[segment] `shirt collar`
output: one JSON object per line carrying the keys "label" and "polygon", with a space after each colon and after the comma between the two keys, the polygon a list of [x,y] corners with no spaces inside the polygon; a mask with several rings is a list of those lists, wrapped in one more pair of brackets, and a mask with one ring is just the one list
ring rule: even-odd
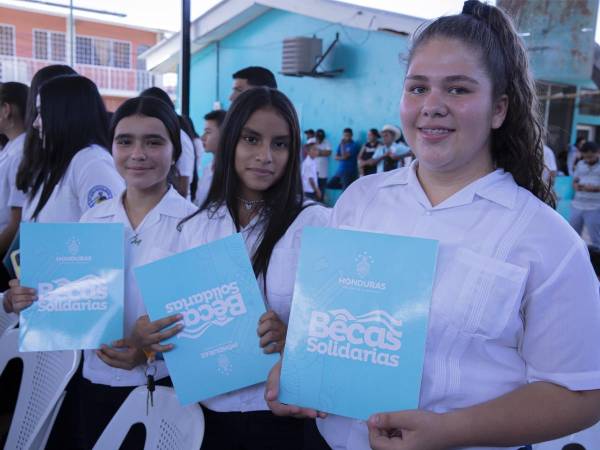
{"label": "shirt collar", "polygon": [[[511,174],[501,169],[496,170],[473,182],[462,189],[435,207],[435,209],[442,209],[472,203],[476,197],[484,198],[509,209],[513,209],[515,205],[518,191],[518,186],[515,182]],[[413,188],[418,197],[426,197],[418,179],[416,172],[418,161],[415,159],[407,169],[400,169],[392,171],[387,177],[382,180],[380,187],[384,187],[396,185],[406,185]],[[431,207],[428,199],[426,206]]]}
{"label": "shirt collar", "polygon": [[[137,231],[141,231],[141,229],[152,225],[158,222],[161,215],[181,219],[185,218],[189,214],[189,210],[186,206],[186,201],[179,195],[172,185],[159,202],[146,216],[138,227]],[[115,217],[115,221],[125,223],[129,228],[131,225],[129,219],[125,210],[123,202],[125,190],[115,202],[115,207],[108,209],[105,213],[97,214],[94,217],[101,218]]]}

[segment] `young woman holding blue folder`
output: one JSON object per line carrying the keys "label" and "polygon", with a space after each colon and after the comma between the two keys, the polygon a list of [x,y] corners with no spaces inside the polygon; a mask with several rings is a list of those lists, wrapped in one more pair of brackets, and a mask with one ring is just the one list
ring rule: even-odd
{"label": "young woman holding blue folder", "polygon": [[[32,115],[28,109],[28,118],[32,117],[32,130],[28,130],[23,155],[16,178],[17,187],[27,195],[22,209],[22,221],[53,222],[78,222],[84,212],[101,202],[121,192],[124,187],[123,181],[115,169],[113,160],[108,150],[108,129],[106,108],[96,86],[91,80],[77,75],[67,66],[51,66],[40,71],[33,79],[28,104],[35,105]],[[77,434],[68,431],[79,427],[79,413],[77,403],[80,372],[76,372],[68,387],[66,396],[46,448],[72,448],[77,446],[76,439]],[[19,286],[18,280],[11,280],[9,289],[4,295],[4,307],[6,311],[18,312],[27,307],[35,300],[35,290]],[[36,133],[38,138],[32,138],[31,133]]]}
{"label": "young woman holding blue folder", "polygon": [[[138,97],[127,101],[115,112],[110,129],[110,138],[116,169],[126,182],[126,188],[123,194],[103,202],[83,215],[80,222],[109,223],[123,223],[125,227],[125,268],[124,338],[94,351],[86,350],[84,354],[83,377],[77,388],[78,398],[82,413],[79,433],[82,437],[82,448],[92,448],[101,433],[132,389],[146,383],[146,355],[128,339],[138,318],[146,313],[133,273],[134,267],[174,253],[181,247],[182,234],[178,228],[178,223],[198,209],[178,194],[170,185],[169,180],[181,151],[179,121],[174,111],[160,100],[149,97]],[[135,426],[123,445],[127,448],[143,448],[144,432]],[[156,361],[151,369],[158,384],[171,384],[163,361]],[[15,309],[23,309],[20,301],[26,288],[15,288],[13,299]],[[25,299],[28,304],[35,299],[35,291],[29,290],[30,297]],[[193,220],[187,227],[195,225]]]}
{"label": "young woman holding blue folder", "polygon": [[[300,129],[294,107],[286,96],[277,90],[262,87],[249,90],[241,94],[232,105],[224,120],[215,165],[214,177],[207,199],[193,218],[200,222],[187,232],[194,232],[189,245],[199,246],[241,231],[268,310],[261,318],[257,331],[257,343],[267,353],[280,352],[283,347],[290,310],[302,229],[306,226],[325,226],[329,219],[329,210],[313,202],[305,203],[303,199],[300,172]],[[202,401],[206,423],[202,449],[301,449],[304,445],[304,423],[293,419],[277,417],[270,412],[264,400],[264,383]],[[159,330],[178,318],[172,318],[139,325],[139,336],[143,346],[158,351],[169,350],[157,343],[167,337]],[[183,227],[190,225],[184,220]]]}
{"label": "young woman holding blue folder", "polygon": [[[529,71],[527,54],[509,18],[498,8],[469,0],[460,15],[439,18],[416,34],[411,50],[400,108],[403,130],[418,160],[409,167],[356,181],[340,198],[332,214],[332,227],[349,227],[439,240],[440,244],[418,410],[376,414],[365,422],[332,416],[319,420],[319,429],[330,445],[337,449],[446,449],[519,448],[526,444],[550,440],[593,425],[600,417],[600,301],[597,282],[585,244],[551,206],[551,193],[543,178],[542,128],[539,121],[534,84]],[[277,366],[270,375],[266,396],[274,413],[315,417],[318,412],[277,403],[279,370]]]}
{"label": "young woman holding blue folder", "polygon": [[[147,315],[133,272],[134,267],[174,254],[182,247],[183,234],[178,227],[180,221],[197,210],[196,206],[181,196],[170,183],[176,175],[175,164],[182,151],[178,118],[173,109],[160,100],[150,97],[139,97],[128,100],[119,107],[113,116],[110,132],[110,136],[116,168],[125,181],[127,187],[121,196],[105,202],[84,215],[81,222],[110,223],[123,223],[125,227],[125,268],[124,338],[96,351],[85,351],[81,394],[84,404],[93,405],[82,418],[86,447],[93,445],[131,390],[147,383],[146,365],[147,355],[129,339],[139,317]],[[158,384],[171,385],[166,366],[163,361],[154,361],[149,369]],[[125,448],[142,448],[145,439],[143,429],[134,428],[123,444]],[[190,222],[188,228],[195,224]]]}

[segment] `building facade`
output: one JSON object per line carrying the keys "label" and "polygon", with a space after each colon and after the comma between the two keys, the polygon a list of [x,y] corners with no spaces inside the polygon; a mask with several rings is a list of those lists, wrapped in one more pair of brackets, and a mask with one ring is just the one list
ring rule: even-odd
{"label": "building facade", "polygon": [[[191,28],[192,50],[191,66],[190,109],[192,118],[198,124],[205,113],[217,106],[228,108],[233,73],[246,66],[259,65],[270,69],[276,76],[280,89],[290,97],[296,107],[303,128],[323,128],[334,147],[339,140],[345,127],[353,127],[357,140],[364,142],[368,128],[379,128],[388,123],[400,124],[398,109],[405,70],[409,36],[425,19],[418,18],[327,0],[224,0],[193,22]],[[498,4],[513,16],[530,54],[531,66],[537,84],[543,121],[548,131],[547,142],[564,161],[569,143],[579,136],[600,141],[600,54],[594,39],[598,1],[556,2],[549,0],[498,0]],[[324,53],[332,42],[336,42],[316,72],[343,71],[325,76],[318,75],[290,76],[282,73],[284,40],[295,37],[322,39]],[[180,35],[175,35],[142,54],[150,70],[160,73],[177,71]],[[330,176],[336,170],[336,163],[331,157]]]}
{"label": "building facade", "polygon": [[[232,83],[232,74],[245,67],[258,65],[268,68],[275,74],[279,88],[291,99],[296,108],[302,128],[324,129],[335,151],[345,127],[353,128],[356,141],[365,143],[367,130],[400,123],[398,106],[402,91],[409,34],[424,20],[404,15],[326,0],[306,0],[299,2],[292,0],[233,0],[222,2],[194,21],[191,28],[192,43],[190,101],[190,114],[199,129],[202,125],[202,117],[215,107],[229,108]],[[322,39],[322,54],[331,46],[331,50],[314,73],[289,75],[283,74],[282,64],[284,40],[300,36]],[[144,55],[149,69],[161,73],[178,70],[179,35],[175,36],[159,44]],[[332,154],[329,165],[329,175],[333,174],[338,166]]]}
{"label": "building facade", "polygon": [[[137,57],[161,40],[164,32],[81,18],[74,18],[74,34],[71,39],[69,32],[69,19],[67,14],[41,12],[30,9],[10,6],[0,6],[0,81],[18,81],[28,84],[37,70],[51,64],[63,64],[72,65],[77,72],[93,80],[97,85],[109,111],[113,111],[126,99],[136,95],[142,90],[159,83],[160,78],[145,70],[144,62]],[[74,52],[71,56],[71,43]]]}

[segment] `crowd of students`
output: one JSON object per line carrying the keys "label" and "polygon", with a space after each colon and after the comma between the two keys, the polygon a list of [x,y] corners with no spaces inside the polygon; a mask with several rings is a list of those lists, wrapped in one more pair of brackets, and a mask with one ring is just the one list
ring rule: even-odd
{"label": "crowd of students", "polygon": [[[400,109],[404,137],[417,160],[396,170],[384,170],[405,153],[390,149],[398,135],[394,126],[382,127],[383,145],[378,143],[378,130],[371,130],[368,143],[360,150],[350,144],[352,131],[348,129],[337,155],[342,162],[347,151],[356,152],[355,172],[378,173],[354,181],[338,175],[346,190],[332,210],[314,201],[328,184],[315,158],[330,156],[319,129],[307,148],[309,161],[302,160],[300,124],[292,103],[272,80],[254,80],[255,71],[235,74],[231,108],[206,114],[202,142],[215,159],[194,190],[192,177],[180,163],[186,144],[193,152],[194,132],[182,133],[186,125],[160,93],[150,91],[125,102],[114,114],[110,124],[96,85],[64,66],[51,66],[37,73],[29,89],[7,83],[0,87],[0,131],[10,139],[0,159],[3,180],[1,196],[4,228],[0,243],[6,246],[20,221],[124,223],[126,236],[124,338],[84,353],[82,368],[73,378],[50,439],[48,448],[90,448],[131,390],[146,383],[146,365],[155,364],[157,383],[171,385],[164,361],[148,362],[145,350],[164,354],[173,348],[161,342],[182,330],[179,314],[150,322],[132,272],[135,266],[237,233],[242,233],[267,309],[257,325],[256,344],[267,353],[283,352],[303,227],[312,226],[348,228],[434,239],[440,242],[418,410],[380,413],[363,422],[278,402],[280,361],[264,383],[202,401],[206,424],[202,449],[375,449],[518,448],[587,428],[600,419],[600,302],[598,284],[584,243],[552,208],[552,191],[544,180],[542,133],[526,52],[509,18],[499,8],[468,0],[461,14],[439,18],[418,32],[412,41]],[[6,313],[18,313],[36,301],[36,291],[13,280],[2,298]],[[132,431],[124,448],[141,448],[143,433]],[[305,195],[301,167],[305,166],[314,195]],[[194,191],[197,206],[186,199]]]}
{"label": "crowd of students", "polygon": [[302,170],[303,188],[305,193],[309,198],[321,201],[325,200],[325,189],[339,189],[344,190],[359,177],[394,170],[400,167],[408,166],[414,157],[400,129],[393,125],[387,124],[381,129],[381,133],[375,128],[369,130],[367,134],[367,142],[361,147],[359,143],[354,140],[354,134],[352,128],[344,128],[343,136],[335,152],[335,160],[339,162],[337,169],[332,177],[328,178],[329,160],[333,150],[323,129],[316,130],[308,129],[304,131],[306,141],[302,148],[303,162]]}

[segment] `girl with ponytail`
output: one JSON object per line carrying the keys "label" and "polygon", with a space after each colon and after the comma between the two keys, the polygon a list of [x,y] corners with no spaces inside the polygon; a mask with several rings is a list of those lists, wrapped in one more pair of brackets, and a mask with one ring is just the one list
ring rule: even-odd
{"label": "girl with ponytail", "polygon": [[[598,285],[584,242],[550,206],[554,201],[542,178],[543,164],[542,129],[537,113],[536,97],[526,52],[509,18],[499,9],[473,0],[467,1],[461,14],[437,19],[417,32],[413,39],[400,108],[402,127],[407,140],[417,159],[410,167],[359,179],[344,192],[334,208],[331,226],[427,238],[440,242],[431,306],[418,410],[374,414],[366,423],[336,416],[318,419],[319,430],[333,449],[412,449],[416,450],[528,448],[528,444],[555,439],[590,426],[600,419],[600,302]],[[266,397],[273,412],[283,415],[323,417],[323,413],[278,402],[279,364],[270,374]]]}

